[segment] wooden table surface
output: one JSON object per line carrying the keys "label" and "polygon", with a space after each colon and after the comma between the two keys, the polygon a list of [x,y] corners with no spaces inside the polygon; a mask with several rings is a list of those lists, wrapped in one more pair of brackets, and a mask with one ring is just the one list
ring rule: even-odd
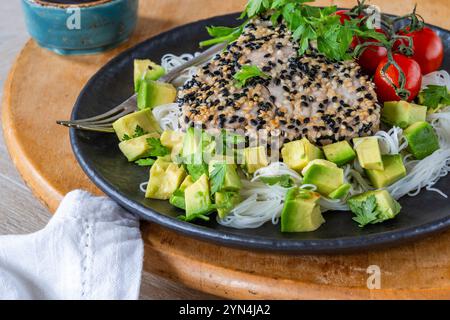
{"label": "wooden table surface", "polygon": [[[0,234],[19,234],[33,232],[44,227],[51,215],[48,211],[39,201],[35,199],[18,174],[10,160],[0,130]],[[0,8],[0,48],[1,55],[0,64],[0,85],[2,86],[12,61],[28,37],[25,30],[20,11],[20,0],[1,1]],[[170,298],[174,299],[199,298],[214,298],[205,294],[192,290],[173,282],[148,273],[144,273],[142,282],[141,299],[153,299]],[[447,17],[449,13],[448,6],[446,11],[437,13],[433,11],[433,3],[439,2],[442,9],[442,3],[448,3],[450,0],[427,1],[427,10],[435,16]],[[398,10],[390,10],[393,12],[406,10],[401,6],[411,7],[415,1],[398,1]],[[333,1],[338,5],[349,7],[355,1]],[[439,24],[444,27],[450,28],[448,21]],[[241,1],[230,1],[230,3],[245,2]],[[183,0],[183,4],[193,0]],[[379,0],[374,2],[379,4],[384,1]],[[320,1],[328,4],[332,1]],[[422,4],[426,1],[416,1]],[[211,0],[212,3],[220,0]],[[429,22],[436,23],[434,20]]]}

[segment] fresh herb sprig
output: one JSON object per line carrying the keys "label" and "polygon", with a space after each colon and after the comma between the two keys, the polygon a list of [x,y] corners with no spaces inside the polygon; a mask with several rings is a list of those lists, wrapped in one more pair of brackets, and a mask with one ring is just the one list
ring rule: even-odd
{"label": "fresh herb sprig", "polygon": [[213,38],[211,39],[200,42],[200,47],[204,47],[211,46],[216,44],[225,42],[228,43],[235,41],[242,33],[244,28],[248,21],[236,27],[211,26],[207,27],[207,33]]}
{"label": "fresh herb sprig", "polygon": [[160,139],[156,138],[149,138],[148,140],[147,138],[147,143],[150,147],[150,150],[147,155],[149,157],[162,157],[167,155],[170,154],[170,150],[166,147],[162,145]]}
{"label": "fresh herb sprig", "polygon": [[150,167],[154,164],[156,160],[152,158],[147,158],[143,159],[140,159],[134,162],[139,166],[145,167],[149,166]]}
{"label": "fresh herb sprig", "polygon": [[265,79],[269,79],[271,77],[262,71],[261,71],[259,67],[252,65],[244,65],[234,76],[234,78],[236,82],[236,87],[240,88],[244,87],[250,79],[257,78],[257,77]]}
{"label": "fresh herb sprig", "polygon": [[248,20],[260,15],[265,15],[269,16],[273,24],[277,24],[281,17],[293,35],[294,40],[299,43],[299,54],[303,54],[308,48],[312,42],[315,42],[319,51],[329,58],[337,61],[346,60],[352,58],[349,48],[355,35],[361,38],[371,38],[383,42],[386,40],[385,35],[368,28],[365,23],[366,18],[349,20],[341,25],[339,16],[335,14],[337,7],[333,6],[322,8],[307,5],[315,0],[249,0],[240,18],[247,19],[245,23],[237,28],[211,27],[207,30],[214,39],[208,40],[212,44],[222,42],[223,36],[228,41],[233,41],[238,38]]}
{"label": "fresh herb sprig", "polygon": [[213,194],[221,190],[224,184],[227,171],[227,164],[225,163],[217,163],[213,165],[213,169],[210,175],[211,190],[211,194]]}
{"label": "fresh herb sprig", "polygon": [[131,140],[131,139],[140,137],[148,133],[143,128],[138,125],[137,125],[135,129],[135,130],[134,134],[130,137],[128,134],[124,134],[124,135],[122,139],[124,141]]}
{"label": "fresh herb sprig", "polygon": [[435,111],[441,106],[450,106],[450,93],[446,86],[433,85],[429,85],[422,91],[423,99],[422,104]]}
{"label": "fresh herb sprig", "polygon": [[352,212],[357,216],[352,219],[357,222],[361,228],[369,224],[373,224],[379,222],[380,222],[378,218],[377,204],[375,196],[371,195],[366,200],[362,202],[357,204],[349,202],[349,206]]}

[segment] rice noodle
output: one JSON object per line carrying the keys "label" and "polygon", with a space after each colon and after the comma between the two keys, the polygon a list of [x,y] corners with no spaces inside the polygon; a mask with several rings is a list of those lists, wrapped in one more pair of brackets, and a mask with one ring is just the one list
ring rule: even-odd
{"label": "rice noodle", "polygon": [[447,89],[450,90],[450,76],[447,71],[443,70],[439,70],[441,71],[436,71],[423,76],[422,83],[422,89],[424,89],[429,85],[434,85],[447,86]]}
{"label": "rice noodle", "polygon": [[[197,53],[193,54],[186,53],[179,56],[172,54],[167,54],[162,57],[161,66],[168,72],[199,55],[198,51]],[[197,73],[198,69],[197,67],[190,67],[185,70],[180,76],[173,81],[173,84],[178,87],[183,85],[187,81],[189,80]]]}
{"label": "rice noodle", "polygon": [[172,130],[176,131],[180,129],[180,125],[179,120],[181,115],[181,111],[179,105],[175,103],[171,103],[169,104],[162,105],[155,107],[152,111],[154,116],[156,120],[159,124],[162,130]]}
{"label": "rice noodle", "polygon": [[241,191],[241,195],[245,200],[239,204],[223,219],[221,219],[217,216],[218,223],[222,225],[239,229],[252,228],[258,228],[270,220],[273,224],[277,224],[283,208],[285,195],[288,189],[276,185],[270,186],[260,182],[252,182],[247,180],[243,180],[243,187]]}
{"label": "rice noodle", "polygon": [[403,135],[403,131],[401,128],[394,126],[388,132],[382,131],[376,132],[375,137],[379,138],[380,147],[382,154],[387,154],[391,155],[398,154],[403,150],[407,148],[408,143]]}
{"label": "rice noodle", "polygon": [[300,184],[302,181],[302,177],[295,171],[289,168],[285,163],[279,162],[275,162],[273,163],[272,163],[268,166],[260,169],[255,172],[252,180],[250,181],[253,182],[257,181],[261,178],[266,177],[274,177],[284,175],[289,175],[293,180],[296,184]]}

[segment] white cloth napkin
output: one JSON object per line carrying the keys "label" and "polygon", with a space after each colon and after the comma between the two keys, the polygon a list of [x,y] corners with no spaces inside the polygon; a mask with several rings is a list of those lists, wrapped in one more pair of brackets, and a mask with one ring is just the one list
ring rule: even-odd
{"label": "white cloth napkin", "polygon": [[143,257],[143,244],[139,227],[139,220],[106,197],[94,197],[86,192],[77,190],[70,193],[65,197],[55,215],[43,230],[27,235],[0,236],[0,299],[137,299],[139,294]]}

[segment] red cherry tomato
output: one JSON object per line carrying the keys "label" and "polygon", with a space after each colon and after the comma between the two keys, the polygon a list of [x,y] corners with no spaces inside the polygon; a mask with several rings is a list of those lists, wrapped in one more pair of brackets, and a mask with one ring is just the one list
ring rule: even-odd
{"label": "red cherry tomato", "polygon": [[[424,75],[434,71],[438,70],[441,65],[443,60],[444,50],[443,44],[441,38],[431,29],[425,26],[423,29],[408,33],[403,32],[399,34],[408,36],[412,37],[414,54],[411,56],[414,60],[418,62]],[[406,40],[404,41],[399,41],[407,46]],[[395,47],[398,48],[399,43],[397,43]]]}
{"label": "red cherry tomato", "polygon": [[351,20],[350,16],[348,14],[348,10],[339,10],[334,13],[339,16],[340,16],[340,23],[343,24],[344,24],[346,20]]}
{"label": "red cherry tomato", "polygon": [[[340,23],[343,24],[344,24],[346,20],[351,20],[351,17],[347,14],[349,14],[349,11],[347,10],[339,10],[334,13],[339,16],[340,16]],[[364,15],[358,15],[357,19],[360,19],[364,17]]]}
{"label": "red cherry tomato", "polygon": [[[397,101],[401,99],[390,84],[388,80],[389,78],[397,87],[399,84],[399,72],[393,65],[389,66],[385,73],[382,70],[388,61],[386,56],[380,63],[375,73],[374,81],[378,98],[381,102],[390,101]],[[400,54],[394,54],[393,56],[394,60],[402,70],[405,75],[406,80],[405,85],[405,89],[411,92],[407,100],[412,101],[419,93],[422,81],[422,76],[420,66],[415,60]]]}
{"label": "red cherry tomato", "polygon": [[[384,47],[373,45],[366,47],[358,59],[358,62],[365,71],[370,74],[374,74],[377,68],[380,63],[387,55],[387,49]],[[359,43],[370,42],[378,42],[377,40],[371,39],[361,39]],[[377,28],[376,31],[380,33],[386,33],[381,29]]]}

